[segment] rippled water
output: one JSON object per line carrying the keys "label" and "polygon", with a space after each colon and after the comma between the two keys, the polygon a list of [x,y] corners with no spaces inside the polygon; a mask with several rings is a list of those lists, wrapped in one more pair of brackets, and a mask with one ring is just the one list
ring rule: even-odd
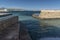
{"label": "rippled water", "polygon": [[43,20],[37,19],[32,17],[31,15],[35,13],[35,14],[40,12],[10,12],[14,14],[12,15],[19,16],[19,21],[20,21],[27,26],[25,27],[27,28],[30,35],[32,39],[33,40],[39,40],[40,38],[51,37],[60,37],[60,19],[47,20]]}

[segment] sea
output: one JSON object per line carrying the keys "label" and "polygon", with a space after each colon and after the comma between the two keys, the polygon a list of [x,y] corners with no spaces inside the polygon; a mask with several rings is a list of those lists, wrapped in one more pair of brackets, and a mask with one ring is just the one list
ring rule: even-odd
{"label": "sea", "polygon": [[59,38],[60,36],[60,19],[48,19],[44,20],[40,19],[37,19],[31,16],[34,14],[40,14],[40,11],[12,11],[14,12],[9,12],[11,13],[15,16],[18,16],[20,22],[22,22],[28,30],[28,32],[30,36],[32,39],[33,40],[40,40],[42,38]]}

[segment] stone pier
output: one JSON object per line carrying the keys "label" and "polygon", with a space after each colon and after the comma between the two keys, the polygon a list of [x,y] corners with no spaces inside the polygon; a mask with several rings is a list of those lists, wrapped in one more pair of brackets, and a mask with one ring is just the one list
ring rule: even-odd
{"label": "stone pier", "polygon": [[0,18],[0,40],[18,40],[19,36],[18,38],[19,34],[18,36],[19,32],[19,28],[18,21],[18,16],[5,16],[7,17]]}

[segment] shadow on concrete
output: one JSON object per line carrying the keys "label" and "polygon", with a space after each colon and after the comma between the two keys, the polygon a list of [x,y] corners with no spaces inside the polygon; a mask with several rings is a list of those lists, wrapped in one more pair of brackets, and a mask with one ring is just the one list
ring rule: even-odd
{"label": "shadow on concrete", "polygon": [[19,35],[20,40],[32,40],[28,32],[28,30],[22,22],[18,22],[20,23],[20,29],[19,34],[20,36]]}

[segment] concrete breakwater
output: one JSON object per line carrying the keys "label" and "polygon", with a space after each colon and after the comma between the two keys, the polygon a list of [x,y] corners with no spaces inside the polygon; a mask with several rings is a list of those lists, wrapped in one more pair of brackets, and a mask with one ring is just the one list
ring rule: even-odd
{"label": "concrete breakwater", "polygon": [[44,19],[51,19],[56,18],[60,18],[60,10],[41,10],[41,12],[39,16],[39,18]]}
{"label": "concrete breakwater", "polygon": [[6,16],[8,17],[1,18],[0,21],[0,31],[10,26],[12,26],[12,25],[17,23],[18,21],[18,17],[16,16]]}

